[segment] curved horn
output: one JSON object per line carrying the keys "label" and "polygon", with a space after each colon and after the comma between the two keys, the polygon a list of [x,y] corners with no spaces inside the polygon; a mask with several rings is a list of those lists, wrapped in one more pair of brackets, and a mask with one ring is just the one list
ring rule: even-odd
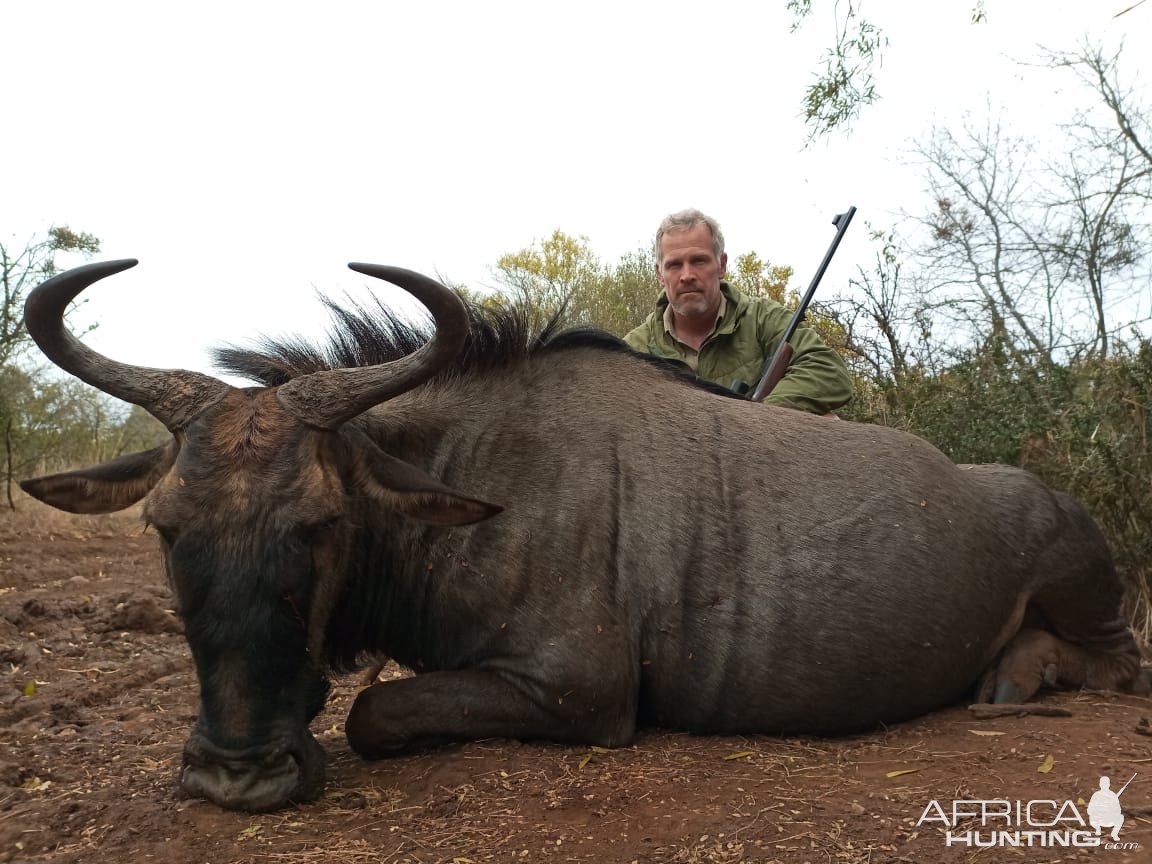
{"label": "curved horn", "polygon": [[279,401],[305,423],[332,431],[373,406],[414,388],[434,376],[457,356],[465,342],[469,327],[468,314],[460,298],[452,291],[434,280],[415,272],[401,268],[351,262],[351,269],[395,284],[414,296],[431,312],[436,326],[434,338],[414,353],[392,362],[363,368],[348,368],[315,372],[281,385],[278,392]]}
{"label": "curved horn", "polygon": [[130,268],[138,263],[134,258],[83,265],[55,276],[35,288],[28,296],[25,305],[25,322],[29,333],[44,354],[61,369],[108,394],[142,407],[173,431],[184,426],[205,408],[229,391],[230,386],[210,376],[184,370],[162,370],[124,364],[105,357],[84,345],[65,328],[63,318],[68,305],[86,288],[98,280]]}

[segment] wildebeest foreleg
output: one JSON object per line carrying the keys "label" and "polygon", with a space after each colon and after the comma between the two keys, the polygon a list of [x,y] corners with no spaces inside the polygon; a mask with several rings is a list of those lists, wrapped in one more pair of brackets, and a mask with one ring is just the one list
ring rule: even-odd
{"label": "wildebeest foreleg", "polygon": [[382,758],[447,743],[496,737],[524,739],[546,738],[552,740],[594,744],[607,747],[627,745],[634,734],[636,721],[635,698],[608,699],[602,692],[593,697],[557,686],[544,692],[532,684],[521,684],[511,676],[493,670],[475,669],[434,672],[376,684],[359,692],[344,726],[350,746],[365,759]]}

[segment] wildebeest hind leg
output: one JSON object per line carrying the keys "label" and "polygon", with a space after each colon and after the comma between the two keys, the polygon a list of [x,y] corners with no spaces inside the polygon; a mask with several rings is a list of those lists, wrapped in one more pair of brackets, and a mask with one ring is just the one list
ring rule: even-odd
{"label": "wildebeest hind leg", "polygon": [[1141,693],[1149,692],[1148,680],[1141,670],[1141,651],[1121,612],[1122,588],[1114,568],[1106,540],[1085,510],[1070,497],[1055,492],[1052,499],[1059,512],[1033,566],[1036,577],[1028,588],[1029,602],[1023,628],[1002,652],[995,669],[984,677],[981,696],[997,702],[1022,702],[1043,684],[1064,689],[1086,688]]}
{"label": "wildebeest hind leg", "polygon": [[978,700],[999,703],[1021,703],[1029,699],[1043,686],[1061,689],[1084,688],[1148,693],[1147,679],[1139,673],[1139,660],[1129,655],[1091,649],[1072,643],[1044,630],[1024,629],[1005,648],[999,661],[985,676],[980,685]]}
{"label": "wildebeest hind leg", "polygon": [[573,689],[559,688],[538,694],[534,685],[517,686],[507,675],[484,669],[433,672],[379,683],[359,692],[344,726],[350,746],[365,759],[383,758],[442,744],[487,738],[547,739],[614,747],[629,744],[635,730],[635,699],[613,698],[602,691],[592,703]]}

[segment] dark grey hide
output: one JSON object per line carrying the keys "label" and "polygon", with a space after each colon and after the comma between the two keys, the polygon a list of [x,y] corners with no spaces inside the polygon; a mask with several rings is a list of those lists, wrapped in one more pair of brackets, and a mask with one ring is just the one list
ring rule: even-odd
{"label": "dark grey hide", "polygon": [[[374,758],[443,742],[490,737],[536,738],[614,746],[630,743],[640,723],[705,733],[843,733],[898,721],[974,696],[1002,702],[1027,699],[1043,684],[1145,691],[1137,647],[1120,614],[1120,590],[1102,534],[1079,506],[1020,469],[955,465],[923,440],[893,429],[840,421],[723,397],[600,337],[567,336],[530,350],[516,322],[473,316],[470,336],[458,300],[412,273],[364,269],[415,290],[437,315],[437,343],[395,374],[381,363],[412,351],[425,337],[346,314],[343,347],[327,365],[372,367],[325,373],[314,353],[288,345],[263,357],[233,352],[232,361],[270,386],[240,390],[203,381],[164,383],[161,407],[122,385],[133,369],[82,352],[43,305],[29,312],[30,328],[57,364],[162,416],[175,433],[171,446],[96,468],[27,482],[26,489],[54,505],[86,513],[119,508],[146,495],[146,517],[159,531],[202,687],[200,717],[185,752],[184,789],[229,807],[264,811],[320,794],[324,765],[307,725],[323,705],[327,674],[369,654],[387,655],[420,674],[364,689],[347,719],[347,738],[359,753]],[[190,407],[171,397],[183,387],[207,394]],[[115,270],[82,273],[83,284]]]}

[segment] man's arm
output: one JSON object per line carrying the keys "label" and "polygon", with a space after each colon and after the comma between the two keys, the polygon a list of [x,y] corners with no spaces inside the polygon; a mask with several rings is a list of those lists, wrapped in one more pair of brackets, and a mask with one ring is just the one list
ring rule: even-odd
{"label": "man's arm", "polygon": [[[824,414],[837,410],[851,399],[853,391],[851,378],[843,359],[811,328],[802,325],[796,331],[791,342],[794,350],[793,357],[783,378],[763,401],[767,404]],[[765,357],[772,355],[792,316],[782,307],[772,308],[760,303],[757,322]]]}

